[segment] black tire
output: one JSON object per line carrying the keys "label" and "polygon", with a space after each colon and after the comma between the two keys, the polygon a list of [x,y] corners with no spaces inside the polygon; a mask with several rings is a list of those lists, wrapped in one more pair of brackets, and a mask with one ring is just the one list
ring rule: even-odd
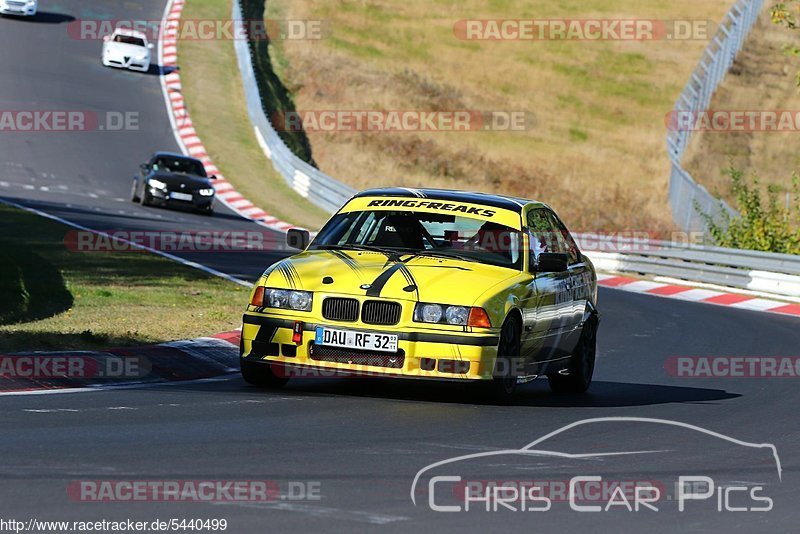
{"label": "black tire", "polygon": [[147,192],[146,185],[145,183],[143,190],[143,192],[141,196],[140,201],[141,206],[149,206],[151,203],[148,193]]}
{"label": "black tire", "polygon": [[207,216],[213,216],[214,214],[214,210],[212,206],[208,206],[210,207],[200,210],[200,213]]}
{"label": "black tire", "polygon": [[282,387],[289,381],[289,377],[280,376],[274,372],[273,364],[263,362],[251,362],[240,358],[241,373],[244,380],[248,383],[263,388],[278,389]]}
{"label": "black tire", "polygon": [[134,178],[132,182],[131,193],[131,201],[135,203],[141,202],[139,197],[136,193],[137,185],[137,180]]}
{"label": "black tire", "polygon": [[596,338],[598,321],[593,315],[584,325],[577,347],[572,356],[569,375],[558,374],[548,375],[549,385],[554,392],[561,393],[585,393],[591,384],[596,360]]}
{"label": "black tire", "polygon": [[520,360],[521,334],[521,325],[519,319],[513,316],[507,319],[503,325],[498,346],[498,353],[493,374],[494,378],[490,381],[483,381],[473,384],[474,392],[481,400],[502,405],[510,405],[517,385],[517,364]]}

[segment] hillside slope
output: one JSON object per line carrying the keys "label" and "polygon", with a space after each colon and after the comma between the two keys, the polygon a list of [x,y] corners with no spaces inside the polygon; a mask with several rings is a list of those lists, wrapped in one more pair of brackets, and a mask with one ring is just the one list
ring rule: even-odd
{"label": "hillside slope", "polygon": [[[800,169],[799,131],[772,132],[760,131],[738,131],[734,132],[697,132],[693,137],[684,158],[684,166],[698,182],[730,202],[732,198],[729,180],[720,172],[731,163],[749,174],[756,171],[764,184],[774,184],[785,190],[791,186],[791,173]],[[713,97],[710,110],[766,111],[785,110],[800,112],[800,92],[795,84],[795,75],[800,66],[800,62],[789,58],[782,51],[784,44],[789,43],[796,35],[771,23],[768,13],[765,9],[729,73]]]}
{"label": "hillside slope", "polygon": [[708,42],[703,39],[675,41],[468,41],[455,37],[454,24],[461,19],[524,18],[720,20],[733,3],[729,0],[660,2],[655,0],[587,1],[540,0],[533,5],[522,0],[471,1],[299,0],[269,0],[268,19],[322,19],[328,29],[324,40],[274,41],[272,55],[282,79],[292,93],[298,110],[430,110],[529,111],[535,118],[523,132],[308,132],[314,159],[324,171],[356,187],[396,184],[410,186],[439,186],[514,194],[547,201],[563,215],[572,228],[582,230],[661,230],[672,226],[666,198],[668,163],[664,148],[665,118]]}

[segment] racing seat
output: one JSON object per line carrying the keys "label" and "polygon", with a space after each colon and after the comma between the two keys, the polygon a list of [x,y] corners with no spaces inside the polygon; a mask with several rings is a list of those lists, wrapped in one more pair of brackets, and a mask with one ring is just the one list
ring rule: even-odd
{"label": "racing seat", "polygon": [[406,215],[394,214],[386,217],[381,221],[379,229],[374,240],[371,244],[375,246],[391,248],[406,248],[418,250],[424,249],[423,233],[419,222],[415,219]]}
{"label": "racing seat", "polygon": [[464,248],[476,248],[504,256],[512,260],[513,248],[509,229],[498,224],[489,222],[483,224],[476,234],[465,243]]}

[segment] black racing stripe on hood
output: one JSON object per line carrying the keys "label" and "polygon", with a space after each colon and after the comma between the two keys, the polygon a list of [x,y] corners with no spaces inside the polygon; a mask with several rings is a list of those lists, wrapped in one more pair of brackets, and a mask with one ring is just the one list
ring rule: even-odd
{"label": "black racing stripe on hood", "polygon": [[292,279],[293,283],[293,287],[298,287],[303,288],[302,280],[293,263],[288,259],[286,262],[286,267]]}
{"label": "black racing stripe on hood", "polygon": [[277,265],[277,269],[283,276],[287,284],[293,289],[297,287],[297,282],[295,276],[297,272],[293,272],[293,268],[290,263],[286,259]]}
{"label": "black racing stripe on hood", "polygon": [[371,285],[370,289],[368,289],[366,295],[372,297],[379,297],[383,288],[389,280],[396,272],[404,267],[403,263],[396,263],[378,275]]}
{"label": "black racing stripe on hood", "polygon": [[401,273],[404,277],[410,286],[414,286],[415,290],[414,291],[416,298],[416,300],[419,300],[419,290],[418,285],[413,275],[406,265],[401,263]]}
{"label": "black racing stripe on hood", "polygon": [[360,275],[361,271],[359,264],[352,258],[342,251],[333,250],[326,251],[330,253],[347,265],[355,274]]}

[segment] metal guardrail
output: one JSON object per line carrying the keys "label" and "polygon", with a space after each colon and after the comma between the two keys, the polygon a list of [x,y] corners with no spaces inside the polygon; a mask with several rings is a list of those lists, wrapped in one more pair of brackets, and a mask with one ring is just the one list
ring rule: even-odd
{"label": "metal guardrail", "polygon": [[[265,114],[255,76],[249,45],[247,39],[236,39],[234,43],[245,94],[248,114],[259,143],[267,158],[271,160],[274,168],[294,191],[329,213],[333,213],[355,194],[356,190],[330,177],[298,157],[290,150],[280,137]],[[239,0],[234,0],[232,12],[236,35],[243,35],[242,12]]]}
{"label": "metal guardrail", "polygon": [[[707,110],[714,92],[726,74],[756,21],[763,4],[763,0],[737,0],[720,25],[715,35],[710,42],[674,107],[675,112],[698,112]],[[731,207],[712,196],[703,186],[699,185],[681,165],[681,160],[692,134],[692,129],[683,130],[677,129],[667,134],[667,149],[671,164],[669,196],[673,219],[684,230],[688,231],[705,229],[706,225],[696,206],[704,213],[716,217],[725,209],[732,215],[736,213]]]}
{"label": "metal guardrail", "polygon": [[800,256],[718,247],[710,247],[661,241],[618,240],[610,244],[585,234],[576,236],[584,253],[593,261],[599,270],[662,276],[787,296],[800,297]]}

